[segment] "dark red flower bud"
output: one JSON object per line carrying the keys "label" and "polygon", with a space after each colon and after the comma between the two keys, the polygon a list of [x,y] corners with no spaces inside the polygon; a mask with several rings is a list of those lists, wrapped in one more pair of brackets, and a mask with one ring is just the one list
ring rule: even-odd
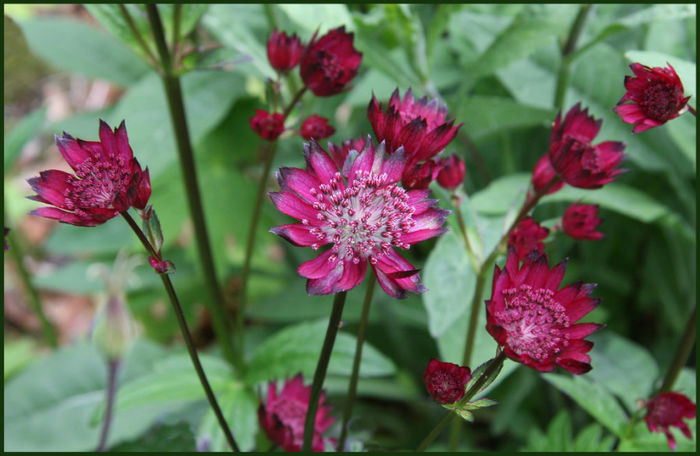
{"label": "dark red flower bud", "polygon": [[355,77],[362,59],[362,54],[353,47],[353,33],[346,33],[344,25],[329,32],[317,40],[315,33],[303,53],[300,64],[300,75],[307,87],[317,96],[331,96],[339,93],[346,89],[347,84]]}
{"label": "dark red flower bud", "polygon": [[270,141],[274,141],[281,135],[284,130],[284,121],[285,119],[283,115],[279,113],[270,113],[264,110],[256,109],[256,115],[250,119],[250,126],[261,138]]}
{"label": "dark red flower bud", "polygon": [[161,261],[152,256],[149,256],[149,261],[150,265],[154,268],[157,273],[161,274],[165,274],[174,272],[174,265],[171,261],[167,260]]}
{"label": "dark red flower bud", "polygon": [[300,133],[303,138],[307,140],[313,139],[318,140],[324,139],[332,135],[336,130],[328,123],[328,119],[314,114],[308,117],[301,125]]}
{"label": "dark red flower bud", "polygon": [[595,120],[593,116],[588,115],[587,109],[581,110],[580,102],[569,110],[562,123],[560,112],[557,116],[550,137],[549,157],[552,167],[565,182],[575,187],[591,189],[600,187],[613,181],[617,175],[624,171],[616,168],[624,157],[623,151],[625,147],[625,142],[606,141],[594,146],[591,143],[600,129],[603,120]]}
{"label": "dark red flower bud", "polygon": [[624,123],[634,124],[633,133],[638,133],[663,124],[667,121],[679,116],[686,106],[689,97],[683,97],[684,89],[679,77],[671,65],[667,62],[668,68],[656,67],[652,68],[638,63],[629,65],[636,77],[626,76],[624,83],[627,91],[614,110],[622,119]]}
{"label": "dark red flower bud", "polygon": [[460,400],[465,395],[465,388],[471,377],[471,372],[469,367],[460,366],[452,363],[442,362],[432,357],[424,372],[423,379],[429,393],[434,400],[442,404],[451,404]]}
{"label": "dark red flower bud", "polygon": [[[557,178],[556,172],[552,167],[548,154],[544,154],[540,159],[535,166],[533,171],[532,182],[534,189],[539,193],[549,186],[546,194],[550,194],[555,192],[562,188],[566,183],[562,180]],[[555,180],[554,184],[551,182]]]}
{"label": "dark red flower bud", "polygon": [[438,184],[447,189],[451,190],[456,188],[463,183],[466,173],[465,163],[457,154],[453,154],[452,156],[440,159],[437,163],[438,170],[437,178]]}
{"label": "dark red flower bud", "polygon": [[598,205],[572,204],[565,212],[562,218],[562,224],[564,232],[572,238],[582,240],[589,240],[593,241],[602,239],[605,235],[601,232],[596,232],[595,229],[602,221],[602,219],[597,218],[598,209]]}
{"label": "dark red flower bud", "polygon": [[423,163],[417,164],[407,164],[403,171],[402,180],[403,186],[407,189],[413,190],[420,189],[427,189],[430,183],[436,178],[438,170],[436,163],[432,160],[428,160]]}
{"label": "dark red flower bud", "polygon": [[534,251],[542,254],[544,250],[544,244],[540,240],[545,239],[549,233],[549,229],[541,226],[530,217],[526,217],[519,224],[509,235],[508,240],[508,245],[513,247],[516,255],[521,261]]}
{"label": "dark red flower bud", "polygon": [[674,451],[676,447],[676,442],[669,428],[672,426],[678,427],[687,438],[692,439],[692,434],[687,424],[683,420],[684,418],[691,419],[696,417],[696,405],[688,398],[681,394],[673,392],[666,392],[648,400],[646,403],[647,412],[644,418],[648,427],[651,432],[659,432],[659,427],[664,432],[668,440],[669,447]]}
{"label": "dark red flower bud", "polygon": [[296,34],[289,36],[284,32],[278,32],[276,28],[272,33],[267,43],[267,55],[271,66],[281,73],[286,72],[295,67],[299,62],[304,48]]}

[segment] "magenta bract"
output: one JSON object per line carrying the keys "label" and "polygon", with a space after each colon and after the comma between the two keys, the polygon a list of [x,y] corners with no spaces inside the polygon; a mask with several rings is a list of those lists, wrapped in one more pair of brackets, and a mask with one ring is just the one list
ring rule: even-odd
{"label": "magenta bract", "polygon": [[541,192],[547,189],[545,194],[550,194],[555,192],[562,188],[565,184],[564,180],[559,179],[556,172],[552,166],[548,154],[544,154],[538,161],[533,170],[532,183],[534,188],[537,192]]}
{"label": "magenta bract", "polygon": [[593,241],[602,239],[604,234],[595,230],[602,221],[597,217],[598,209],[598,205],[572,204],[565,212],[562,218],[562,223],[563,231],[572,238],[580,240],[588,240]]}
{"label": "magenta bract", "polygon": [[682,419],[693,419],[696,415],[696,405],[687,397],[681,394],[673,392],[660,393],[659,395],[646,401],[647,412],[644,418],[648,427],[651,432],[656,432],[663,431],[667,438],[670,449],[675,450],[677,444],[669,428],[673,426],[679,428],[686,437],[691,439],[692,435],[688,425]]}
{"label": "magenta bract", "polygon": [[389,156],[385,153],[384,144],[375,147],[369,137],[359,155],[348,154],[341,173],[329,154],[313,140],[305,146],[306,170],[294,168],[281,168],[277,174],[282,191],[269,194],[276,207],[282,212],[297,219],[300,223],[280,226],[269,230],[297,246],[309,246],[316,250],[327,244],[333,245],[317,257],[300,265],[297,272],[307,279],[307,292],[311,295],[329,294],[349,290],[362,282],[369,262],[383,290],[394,297],[403,298],[406,291],[421,293],[426,290],[419,280],[418,270],[394,250],[398,248],[408,249],[412,244],[437,236],[446,231],[442,226],[449,212],[436,207],[437,200],[427,199],[428,191],[403,189],[398,183],[403,171],[405,158],[401,148]]}
{"label": "magenta bract", "polygon": [[[350,152],[354,150],[359,154],[364,149],[366,142],[366,138],[361,137],[356,139],[346,140],[339,145],[329,142],[328,143],[329,152],[338,169],[342,170],[347,157]],[[348,176],[343,172],[344,177]]]}
{"label": "magenta bract", "polygon": [[[302,375],[298,374],[292,380],[286,380],[281,392],[277,392],[277,383],[273,381],[268,383],[267,396],[265,403],[260,405],[258,411],[259,424],[270,440],[280,446],[284,451],[295,452],[301,451],[303,444],[304,425],[309,404],[311,386],[305,387],[303,381]],[[334,443],[332,439],[323,438],[322,435],[334,421],[333,417],[329,416],[330,408],[324,404],[326,392],[322,392],[319,399],[319,404],[315,420],[314,433],[312,441],[312,452],[323,452],[326,442]]]}
{"label": "magenta bract", "polygon": [[300,74],[303,81],[310,90],[317,96],[331,96],[344,91],[349,83],[356,75],[363,56],[353,46],[353,33],[345,33],[345,26],[330,31],[317,40],[317,34],[314,34],[310,42],[303,52],[300,64]]}
{"label": "magenta bract", "polygon": [[495,267],[491,299],[486,301],[487,315],[487,330],[504,349],[507,356],[514,360],[539,371],[553,371],[556,364],[574,374],[583,374],[591,369],[589,352],[594,343],[583,339],[603,326],[595,323],[575,323],[592,310],[601,300],[588,297],[596,285],[577,283],[558,289],[566,268],[566,260],[550,269],[546,256],[535,252],[526,258],[520,268],[518,257],[510,247],[505,268]]}
{"label": "magenta bract", "polygon": [[651,68],[639,63],[629,65],[636,77],[626,76],[624,83],[627,91],[614,110],[619,115],[625,123],[634,124],[633,133],[638,133],[663,124],[667,121],[677,117],[685,107],[690,97],[683,97],[684,89],[680,79],[672,66],[667,62],[668,68],[662,67]]}
{"label": "magenta bract", "polygon": [[318,140],[324,139],[332,135],[336,130],[328,123],[328,119],[314,114],[305,119],[300,128],[300,133],[303,138],[307,140],[313,139]]}
{"label": "magenta bract", "polygon": [[534,251],[540,254],[544,253],[544,243],[540,241],[546,238],[549,233],[549,229],[541,226],[530,217],[525,217],[519,224],[509,235],[508,240],[508,245],[513,247],[518,260],[522,260]]}
{"label": "magenta bract", "polygon": [[625,147],[624,142],[606,141],[593,146],[591,143],[597,134],[602,124],[602,120],[595,120],[593,116],[588,115],[587,109],[581,110],[580,102],[569,110],[562,123],[560,113],[558,114],[551,132],[550,138],[549,157],[552,167],[565,182],[575,187],[592,189],[599,188],[615,179],[624,170],[616,169],[624,157],[623,151]]}
{"label": "magenta bract", "polygon": [[423,190],[427,189],[432,181],[437,177],[439,169],[434,160],[430,159],[422,163],[406,164],[402,177],[402,183],[405,188],[410,189],[416,189]]}
{"label": "magenta bract", "polygon": [[434,400],[442,404],[451,404],[456,402],[464,396],[466,385],[471,378],[471,372],[469,367],[461,366],[451,363],[443,362],[432,357],[424,372],[423,377],[424,383],[429,393]]}
{"label": "magenta bract", "polygon": [[113,131],[104,121],[100,120],[99,134],[100,142],[87,141],[76,139],[64,132],[62,137],[55,136],[56,143],[61,154],[74,171],[75,175],[58,170],[49,170],[40,172],[40,176],[27,180],[37,195],[28,198],[49,204],[55,207],[42,207],[29,213],[80,226],[94,226],[99,225],[133,206],[144,210],[151,193],[149,170],[142,170],[130,147],[124,121]]}
{"label": "magenta bract", "polygon": [[449,157],[440,159],[437,163],[438,170],[437,178],[438,184],[444,188],[452,190],[462,185],[466,174],[466,169],[464,161],[456,154],[454,154]]}
{"label": "magenta bract", "polygon": [[278,32],[276,28],[272,33],[267,43],[267,55],[271,66],[281,73],[286,72],[295,67],[299,62],[304,48],[296,34],[289,36],[284,32]]}
{"label": "magenta bract", "polygon": [[276,140],[284,131],[284,116],[279,113],[270,113],[264,110],[256,109],[256,115],[250,119],[250,128],[254,131],[263,139],[270,141]]}

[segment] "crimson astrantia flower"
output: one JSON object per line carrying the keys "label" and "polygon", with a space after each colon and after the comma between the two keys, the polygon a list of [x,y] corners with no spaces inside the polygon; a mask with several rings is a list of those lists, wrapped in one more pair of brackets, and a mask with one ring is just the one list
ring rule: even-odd
{"label": "crimson astrantia flower", "polygon": [[603,221],[597,217],[598,209],[598,205],[575,204],[569,205],[562,218],[562,226],[565,233],[574,239],[595,241],[604,238],[604,233],[595,231],[596,227]]}
{"label": "crimson astrantia flower", "polygon": [[438,235],[446,231],[442,226],[449,212],[435,206],[437,200],[427,199],[429,191],[417,190],[406,191],[398,185],[405,159],[401,148],[387,157],[383,143],[376,148],[369,139],[361,153],[348,155],[341,174],[331,158],[315,141],[305,145],[306,170],[294,168],[280,168],[278,176],[282,192],[269,193],[273,202],[280,211],[301,221],[301,223],[280,226],[269,230],[297,246],[310,246],[315,250],[326,244],[333,246],[314,259],[301,264],[298,270],[300,275],[307,278],[307,292],[311,295],[329,294],[348,290],[359,284],[363,279],[369,262],[382,288],[393,297],[404,298],[406,291],[421,293],[426,290],[419,280],[418,270],[396,252],[393,248],[408,248],[413,244]]}
{"label": "crimson astrantia flower", "polygon": [[541,226],[530,217],[525,217],[509,235],[508,240],[508,245],[513,247],[516,255],[518,259],[522,260],[534,251],[540,254],[544,252],[544,243],[539,242],[547,237],[549,233],[549,229]]}
{"label": "crimson astrantia flower", "polygon": [[432,357],[424,372],[423,379],[426,387],[432,398],[436,401],[442,404],[451,404],[456,402],[464,396],[466,385],[471,378],[471,372],[469,367],[461,366],[452,363],[442,362]]}
{"label": "crimson astrantia flower", "polygon": [[276,140],[284,131],[284,123],[285,117],[280,113],[270,113],[260,109],[256,109],[256,115],[250,119],[250,128],[254,131],[263,139],[270,141]]}
{"label": "crimson astrantia flower", "polygon": [[430,159],[422,163],[407,164],[404,169],[402,177],[402,183],[406,189],[416,189],[423,190],[428,189],[430,183],[438,176],[439,168],[434,160]]}
{"label": "crimson astrantia flower", "polygon": [[457,154],[453,154],[449,157],[440,159],[437,163],[438,170],[437,178],[438,184],[444,188],[452,190],[462,185],[466,174],[465,162]]}
{"label": "crimson astrantia flower", "polygon": [[345,26],[330,31],[317,40],[317,33],[315,33],[303,53],[300,64],[300,75],[306,86],[317,96],[332,96],[345,90],[347,85],[356,75],[363,56],[353,46],[354,33],[345,33]]}
{"label": "crimson astrantia flower", "polygon": [[603,326],[593,323],[575,323],[594,308],[600,300],[588,297],[596,285],[577,283],[558,289],[566,268],[566,260],[549,270],[547,256],[534,253],[527,257],[519,269],[519,260],[513,249],[509,248],[506,264],[503,270],[496,266],[494,274],[491,299],[486,301],[487,315],[487,330],[511,359],[540,371],[553,371],[556,364],[574,374],[582,374],[590,370],[590,356],[586,354],[594,344],[583,339]]}
{"label": "crimson astrantia flower", "polygon": [[535,166],[533,171],[532,182],[534,189],[538,192],[542,192],[546,187],[547,189],[546,194],[550,194],[555,192],[562,188],[565,184],[565,182],[557,177],[557,173],[552,166],[548,154],[544,154],[539,160]]}
{"label": "crimson astrantia flower", "polygon": [[624,157],[623,151],[626,143],[613,141],[606,141],[594,146],[591,143],[597,134],[602,124],[602,119],[596,121],[593,116],[588,115],[587,109],[582,110],[579,102],[568,111],[562,123],[560,113],[558,114],[551,132],[550,138],[549,157],[552,167],[565,182],[575,187],[591,189],[600,187],[613,181],[623,170],[615,169]]}
{"label": "crimson astrantia flower", "polygon": [[687,424],[682,419],[693,419],[696,415],[696,405],[688,398],[681,394],[673,392],[659,393],[659,395],[646,401],[647,412],[644,418],[648,427],[651,432],[659,432],[659,427],[664,432],[667,438],[670,449],[675,450],[676,446],[676,442],[669,428],[672,426],[678,427],[687,438],[692,439],[692,434]]}
{"label": "crimson astrantia flower", "polygon": [[667,121],[677,117],[685,107],[690,97],[683,97],[684,89],[680,79],[671,65],[667,62],[668,68],[658,67],[651,68],[637,62],[630,65],[635,77],[626,76],[624,83],[627,91],[614,110],[619,115],[625,123],[634,124],[633,133],[638,133],[663,124]]}
{"label": "crimson astrantia flower", "polygon": [[427,102],[427,96],[415,101],[410,87],[401,100],[398,88],[391,95],[386,113],[374,95],[368,106],[367,114],[376,136],[379,141],[386,141],[387,149],[392,152],[402,146],[407,157],[407,162],[412,165],[435,156],[447,146],[456,135],[462,124],[454,126],[454,120],[447,121],[447,110],[445,105],[440,106],[437,99]]}
{"label": "crimson astrantia flower", "polygon": [[305,119],[300,128],[300,133],[303,138],[307,140],[313,139],[317,140],[324,139],[332,135],[336,130],[328,123],[328,119],[314,114]]}
{"label": "crimson astrantia flower", "polygon": [[[285,451],[294,452],[301,451],[303,444],[304,425],[309,404],[311,386],[305,387],[301,373],[297,374],[293,379],[285,381],[281,392],[277,392],[277,381],[269,382],[266,401],[259,406],[258,415],[260,425],[270,439]],[[312,441],[312,451],[317,452],[324,451],[326,441],[333,440],[323,438],[322,435],[334,421],[333,417],[329,416],[330,407],[324,405],[325,397],[325,392],[322,392],[319,399],[319,405],[315,420],[314,433]]]}
{"label": "crimson astrantia flower", "polygon": [[[329,152],[334,162],[338,168],[342,170],[348,154],[353,150],[359,153],[363,150],[367,142],[371,141],[371,139],[368,135],[367,139],[361,137],[356,139],[347,140],[339,145],[329,142],[328,143]],[[346,178],[347,176],[343,170],[343,174]]]}
{"label": "crimson astrantia flower", "polygon": [[100,120],[99,134],[100,142],[87,141],[76,139],[64,132],[62,137],[55,136],[56,143],[61,154],[74,171],[75,175],[58,170],[49,170],[40,172],[40,176],[27,180],[37,195],[28,198],[55,206],[56,207],[42,207],[29,213],[80,226],[94,226],[99,225],[133,206],[144,210],[151,193],[149,170],[142,170],[130,147],[124,121],[113,131],[104,121]]}
{"label": "crimson astrantia flower", "polygon": [[284,32],[278,32],[277,29],[274,29],[267,43],[267,53],[268,59],[272,67],[282,73],[286,72],[293,68],[299,63],[304,47],[296,34],[289,36]]}

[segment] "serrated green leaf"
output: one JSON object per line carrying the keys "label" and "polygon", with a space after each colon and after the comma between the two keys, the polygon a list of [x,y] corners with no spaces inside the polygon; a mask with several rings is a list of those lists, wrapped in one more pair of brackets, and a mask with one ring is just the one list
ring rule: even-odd
{"label": "serrated green leaf", "polygon": [[463,128],[473,139],[478,140],[495,133],[500,133],[512,129],[524,128],[538,126],[545,126],[551,123],[556,115],[553,109],[548,109],[521,103],[509,98],[490,96],[472,96],[458,101],[455,118],[459,121],[465,121]]}

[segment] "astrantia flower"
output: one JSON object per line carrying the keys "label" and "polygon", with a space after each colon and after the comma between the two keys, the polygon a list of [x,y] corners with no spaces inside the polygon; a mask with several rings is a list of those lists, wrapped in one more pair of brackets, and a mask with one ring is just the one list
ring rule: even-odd
{"label": "astrantia flower", "polygon": [[256,109],[256,115],[250,119],[250,128],[254,131],[263,139],[270,141],[276,140],[284,131],[284,123],[285,117],[280,113],[270,113],[260,109]]}
{"label": "astrantia flower", "polygon": [[626,76],[624,84],[627,91],[614,110],[619,115],[625,123],[634,124],[633,133],[638,133],[663,124],[667,121],[677,117],[685,107],[690,97],[683,97],[684,89],[680,79],[671,65],[667,63],[669,68],[657,67],[652,68],[638,63],[629,65],[636,77]]}
{"label": "astrantia flower", "polygon": [[435,156],[447,146],[456,135],[462,124],[454,126],[454,120],[447,121],[447,111],[446,106],[438,104],[437,99],[427,102],[427,96],[415,101],[410,87],[401,100],[398,88],[392,93],[386,113],[374,95],[368,106],[367,114],[376,136],[379,141],[386,141],[388,151],[392,152],[402,146],[410,166]]}
{"label": "astrantia flower", "polygon": [[682,419],[693,419],[696,415],[696,405],[688,398],[681,394],[673,392],[666,392],[659,395],[646,401],[647,412],[644,418],[648,427],[651,432],[659,432],[660,429],[664,432],[668,440],[669,447],[674,451],[676,447],[676,442],[669,428],[672,426],[678,427],[687,438],[692,439],[692,434],[687,424]]}
{"label": "astrantia flower", "polygon": [[328,119],[314,114],[305,119],[300,128],[300,133],[303,138],[307,140],[313,139],[318,140],[324,139],[332,135],[336,130],[328,123]]}
{"label": "astrantia flower", "polygon": [[448,212],[435,207],[436,200],[427,199],[428,191],[418,190],[406,191],[398,184],[404,165],[404,155],[401,148],[387,157],[383,143],[375,148],[369,138],[359,155],[349,154],[345,162],[342,174],[327,153],[314,141],[305,145],[306,170],[294,168],[280,168],[278,175],[281,191],[269,195],[280,211],[301,221],[301,223],[280,226],[270,230],[297,246],[310,246],[315,250],[326,244],[332,244],[330,248],[314,259],[301,264],[298,270],[300,275],[307,278],[307,292],[311,295],[329,294],[348,290],[359,284],[363,279],[369,262],[382,288],[393,297],[404,298],[406,291],[421,293],[426,290],[419,280],[418,271],[393,249],[398,248],[408,249],[412,244],[437,236],[445,231],[442,227]]}
{"label": "astrantia flower", "polygon": [[284,32],[278,32],[276,28],[272,33],[267,43],[267,53],[268,59],[272,67],[282,73],[286,72],[295,67],[299,62],[304,48],[296,34],[289,36]]}
{"label": "astrantia flower", "polygon": [[432,357],[424,372],[423,379],[426,387],[432,398],[436,401],[442,404],[451,404],[456,402],[464,396],[466,385],[471,378],[471,372],[469,367],[461,366],[452,363],[442,362]]}
{"label": "astrantia flower", "polygon": [[438,176],[439,168],[434,160],[430,159],[422,163],[406,163],[402,177],[402,183],[405,188],[410,189],[416,189],[423,190],[427,189],[432,181]]}
{"label": "astrantia flower", "polygon": [[566,183],[558,177],[556,172],[552,166],[548,154],[544,154],[540,159],[535,166],[533,171],[532,182],[534,188],[537,192],[541,192],[547,189],[546,194],[550,194],[555,192],[562,188]]}
{"label": "astrantia flower", "polygon": [[598,205],[572,204],[565,212],[562,218],[562,224],[563,230],[566,234],[575,239],[595,241],[603,238],[604,234],[595,230],[602,220],[597,217],[598,209]]}
{"label": "astrantia flower", "polygon": [[440,159],[437,163],[438,169],[437,180],[439,185],[447,189],[452,190],[462,185],[466,174],[465,162],[457,154],[453,154],[449,157]]}
{"label": "astrantia flower", "polygon": [[530,217],[525,217],[519,224],[509,235],[508,240],[508,245],[513,247],[516,255],[518,259],[522,260],[534,251],[540,254],[544,252],[544,243],[540,241],[546,238],[549,233],[549,229],[541,226]]}
{"label": "astrantia flower", "polygon": [[29,213],[71,224],[82,226],[95,226],[101,224],[133,206],[144,210],[151,193],[148,169],[142,170],[130,147],[124,121],[113,131],[104,121],[100,120],[99,134],[100,142],[87,141],[76,139],[64,132],[62,138],[55,137],[56,143],[61,154],[74,171],[75,175],[58,170],[49,170],[40,172],[40,176],[27,180],[37,195],[30,198],[56,207],[42,207]]}
{"label": "astrantia flower", "polygon": [[491,299],[486,301],[487,315],[487,330],[511,359],[540,371],[552,371],[557,365],[575,374],[582,374],[590,370],[590,356],[586,354],[594,344],[583,339],[602,326],[594,323],[575,323],[594,308],[600,300],[588,297],[595,285],[576,283],[558,290],[566,268],[566,260],[550,270],[546,256],[534,253],[527,257],[520,268],[518,258],[511,247],[503,271],[496,265],[494,274]]}
{"label": "astrantia flower", "polygon": [[575,187],[591,189],[600,187],[614,180],[616,176],[624,171],[616,168],[624,157],[623,151],[625,147],[624,142],[606,141],[594,146],[591,143],[599,131],[603,120],[595,120],[593,116],[589,116],[586,109],[582,111],[579,102],[569,110],[562,123],[560,112],[557,116],[550,137],[549,157],[552,167],[565,182]]}
{"label": "astrantia flower", "polygon": [[[366,142],[365,138],[359,137],[361,138],[348,140],[341,143],[341,145],[337,145],[331,142],[328,142],[329,153],[337,167],[342,170],[346,159],[349,153],[353,150],[359,153],[364,149]],[[344,172],[343,175],[347,177]]]}
{"label": "astrantia flower", "polygon": [[345,33],[345,26],[341,27],[332,30],[317,40],[315,33],[303,53],[300,64],[300,74],[304,84],[317,96],[331,96],[339,93],[346,89],[347,84],[355,77],[362,59],[362,54],[353,47],[353,33]]}
{"label": "astrantia flower", "polygon": [[[269,439],[281,447],[284,451],[295,452],[301,451],[303,444],[304,425],[309,404],[311,386],[304,387],[302,375],[298,374],[293,379],[285,381],[284,385],[280,393],[277,392],[277,383],[273,381],[268,383],[268,389],[266,401],[259,406],[258,413],[259,422]],[[321,436],[335,420],[329,415],[330,407],[324,405],[326,393],[322,392],[319,399],[319,405],[315,420],[314,433],[312,441],[312,452],[324,452],[325,443],[330,440]]]}

